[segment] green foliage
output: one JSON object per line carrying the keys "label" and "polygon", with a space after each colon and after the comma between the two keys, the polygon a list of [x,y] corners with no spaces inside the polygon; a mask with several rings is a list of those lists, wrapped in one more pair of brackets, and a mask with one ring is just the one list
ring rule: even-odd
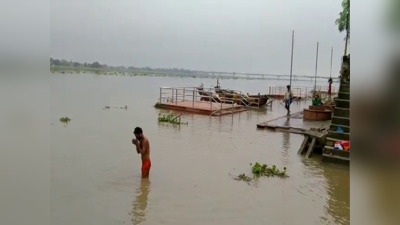
{"label": "green foliage", "polygon": [[248,176],[244,174],[241,174],[237,176],[236,180],[244,181],[248,183],[254,179],[254,178],[263,177],[261,176],[270,177],[274,177],[287,178],[288,176],[286,173],[286,167],[283,168],[283,170],[279,170],[275,165],[270,166],[269,168],[267,164],[261,164],[257,162],[254,165],[252,164],[249,165],[252,166],[252,170],[253,178]]}
{"label": "green foliage", "polygon": [[389,6],[387,12],[389,13],[385,14],[388,16],[386,17],[389,27],[390,28],[396,32],[400,31],[400,1],[396,0],[391,0],[389,4],[388,4]]}
{"label": "green foliage", "polygon": [[68,117],[62,117],[59,119],[61,123],[67,124],[72,120]]}
{"label": "green foliage", "polygon": [[275,165],[273,165],[270,167],[267,166],[267,164],[261,164],[257,162],[253,165],[251,163],[252,167],[252,172],[254,176],[266,176],[268,177],[275,176],[283,178],[285,178],[287,177],[286,172],[286,168],[285,166],[281,172]]}
{"label": "green foliage", "polygon": [[178,119],[178,115],[172,114],[174,113],[166,114],[162,114],[160,113],[158,117],[158,121],[164,123],[169,123],[177,125],[186,125],[189,123],[187,122],[180,122]]}
{"label": "green foliage", "polygon": [[344,30],[347,34],[346,35],[347,38],[350,38],[350,0],[343,0],[342,3],[342,12],[339,13],[339,17],[336,19],[335,23],[338,27],[338,29],[340,32],[344,32]]}
{"label": "green foliage", "polygon": [[346,32],[345,38],[345,46],[344,55],[347,55],[348,43],[350,39],[350,0],[342,0],[342,12],[339,13],[339,17],[336,19],[335,23],[338,27],[338,30],[341,32]]}

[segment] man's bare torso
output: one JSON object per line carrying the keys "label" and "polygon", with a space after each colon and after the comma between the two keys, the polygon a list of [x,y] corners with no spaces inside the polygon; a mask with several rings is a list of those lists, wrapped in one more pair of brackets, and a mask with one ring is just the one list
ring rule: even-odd
{"label": "man's bare torso", "polygon": [[145,149],[147,150],[142,154],[141,155],[142,161],[149,159],[150,159],[150,145],[148,139],[146,137],[142,137],[144,138],[140,141],[140,147],[142,150]]}

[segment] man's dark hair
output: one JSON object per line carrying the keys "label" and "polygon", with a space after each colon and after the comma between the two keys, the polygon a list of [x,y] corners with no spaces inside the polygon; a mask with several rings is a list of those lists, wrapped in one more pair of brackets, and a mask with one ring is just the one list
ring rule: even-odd
{"label": "man's dark hair", "polygon": [[289,89],[290,89],[290,85],[285,86]]}
{"label": "man's dark hair", "polygon": [[138,127],[135,128],[133,133],[136,134],[143,134],[143,132],[142,128]]}

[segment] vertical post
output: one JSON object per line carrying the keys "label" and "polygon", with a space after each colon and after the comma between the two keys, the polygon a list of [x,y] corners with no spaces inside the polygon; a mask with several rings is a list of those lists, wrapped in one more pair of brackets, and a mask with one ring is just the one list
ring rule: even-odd
{"label": "vertical post", "polygon": [[162,88],[160,86],[160,95],[159,102],[161,105],[162,101]]}
{"label": "vertical post", "polygon": [[315,73],[314,88],[315,93],[316,91],[316,84],[318,69],[318,60],[319,46],[319,42],[317,42],[316,57]]}
{"label": "vertical post", "polygon": [[231,110],[233,116],[233,113],[234,101],[232,101],[231,106]]}
{"label": "vertical post", "polygon": [[193,96],[192,107],[194,108],[195,97],[195,93],[196,93],[194,89],[193,91]]}
{"label": "vertical post", "polygon": [[331,51],[331,55],[330,68],[330,79],[332,74],[332,70],[333,56],[333,47],[332,45]]}
{"label": "vertical post", "polygon": [[172,104],[174,101],[174,88],[170,89],[172,90],[171,96],[172,94]]}
{"label": "vertical post", "polygon": [[[291,89],[292,83],[292,79],[293,67],[293,63],[294,47],[294,29],[292,32],[292,41],[291,56],[290,74],[290,82],[289,84]],[[288,116],[290,112],[290,104],[288,104]]]}
{"label": "vertical post", "polygon": [[220,113],[219,113],[221,117],[222,106],[223,108],[222,103],[223,105],[222,101],[223,102],[221,98],[220,111]]}
{"label": "vertical post", "polygon": [[300,94],[299,95],[301,99],[302,97],[302,89],[300,89]]}
{"label": "vertical post", "polygon": [[212,104],[213,96],[211,94],[212,97],[209,98],[210,106],[210,110],[212,110]]}
{"label": "vertical post", "polygon": [[175,102],[177,106],[178,98],[178,89],[175,89]]}
{"label": "vertical post", "polygon": [[293,66],[293,62],[294,46],[294,29],[292,32],[292,42],[291,55],[291,59],[290,74],[290,82],[289,84],[291,87],[292,83],[292,78]]}
{"label": "vertical post", "polygon": [[183,89],[183,101],[185,101],[185,86]]}

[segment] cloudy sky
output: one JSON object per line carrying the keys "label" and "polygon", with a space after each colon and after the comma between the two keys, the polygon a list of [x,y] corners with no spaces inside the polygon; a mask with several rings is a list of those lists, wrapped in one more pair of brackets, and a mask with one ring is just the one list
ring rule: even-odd
{"label": "cloudy sky", "polygon": [[[316,52],[316,43],[320,42],[318,74],[329,76],[330,60],[330,51],[333,45],[335,54],[333,74],[338,74],[341,54],[344,48],[344,34],[339,33],[334,22],[341,10],[341,0],[142,0],[51,0],[50,57],[85,62],[97,61],[111,65],[165,67],[174,67],[198,70],[216,71],[288,74],[290,70],[291,33],[295,29],[294,74],[314,75]],[[364,0],[363,9],[358,12],[364,15],[370,15],[373,4],[365,3],[374,1]],[[354,2],[362,0],[352,0],[352,10]],[[356,23],[354,18],[352,25]]]}

